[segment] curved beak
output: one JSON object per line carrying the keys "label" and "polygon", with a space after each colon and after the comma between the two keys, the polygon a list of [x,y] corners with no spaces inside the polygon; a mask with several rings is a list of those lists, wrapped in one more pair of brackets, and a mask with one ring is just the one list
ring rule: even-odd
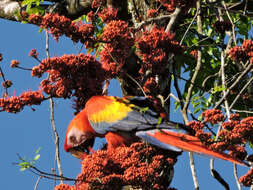
{"label": "curved beak", "polygon": [[82,160],[86,155],[86,153],[84,152],[78,151],[74,149],[70,149],[69,151],[71,154],[73,156],[77,158]]}
{"label": "curved beak", "polygon": [[79,159],[83,159],[87,154],[90,154],[90,150],[91,150],[94,144],[95,139],[93,138],[91,138],[84,141],[84,142],[77,146],[71,148],[67,151],[69,152],[75,157]]}

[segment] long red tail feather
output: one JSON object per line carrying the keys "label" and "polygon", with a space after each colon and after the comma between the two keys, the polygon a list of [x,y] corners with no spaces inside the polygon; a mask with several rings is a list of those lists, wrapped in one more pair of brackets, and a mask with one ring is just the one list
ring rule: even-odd
{"label": "long red tail feather", "polygon": [[247,165],[243,162],[234,158],[227,154],[219,152],[215,152],[215,151],[209,149],[203,145],[197,137],[191,136],[186,134],[171,132],[173,131],[166,131],[160,130],[162,131],[156,131],[155,133],[151,133],[147,132],[148,134],[149,135],[155,138],[164,143],[174,146],[183,150],[184,150],[196,153],[208,155],[214,157],[228,161],[238,164],[246,166]]}

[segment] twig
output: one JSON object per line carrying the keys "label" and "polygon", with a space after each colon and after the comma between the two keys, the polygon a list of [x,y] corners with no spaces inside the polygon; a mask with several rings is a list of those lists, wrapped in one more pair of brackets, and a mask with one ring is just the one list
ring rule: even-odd
{"label": "twig", "polygon": [[103,89],[102,94],[104,95],[108,95],[108,88],[110,83],[109,79],[106,79]]}
{"label": "twig", "polygon": [[[182,111],[186,114],[188,107],[190,103],[190,100],[192,96],[192,92],[194,85],[193,85],[195,82],[200,70],[201,66],[202,53],[201,50],[198,50],[197,64],[196,65],[195,70],[191,79],[191,82],[187,92],[187,96],[186,97],[184,106]],[[199,10],[197,16],[197,30],[199,34],[202,34],[202,20],[200,14],[200,1],[197,1],[197,10]]]}
{"label": "twig", "polygon": [[45,178],[52,179],[61,180],[63,179],[67,181],[79,181],[76,179],[70,178],[62,176],[61,176],[54,174],[48,173],[40,170],[34,166],[31,165],[29,169],[29,171],[30,171],[37,175],[41,176]]}
{"label": "twig", "polygon": [[195,190],[199,190],[199,186],[196,173],[194,161],[193,154],[194,153],[190,152],[189,153],[190,167],[191,169],[193,180],[195,188]]}
{"label": "twig", "polygon": [[[33,165],[29,163],[29,164],[26,169],[27,169],[33,173],[39,176],[50,179],[54,179],[57,178],[57,180],[61,180],[62,179],[70,181],[78,181],[78,180],[71,178],[66,177],[57,175],[58,174],[53,174],[42,171]],[[21,160],[23,162],[27,162],[26,160],[22,158],[18,153],[17,155],[20,161]],[[20,166],[20,163],[13,163],[11,164],[16,165]]]}
{"label": "twig", "polygon": [[213,158],[210,162],[210,171],[212,176],[218,181],[219,181],[220,184],[227,190],[229,190],[230,189],[228,184],[221,176],[213,167]]}
{"label": "twig", "polygon": [[231,17],[226,6],[225,2],[223,1],[222,0],[222,4],[224,8],[229,19],[232,26],[233,40],[235,44],[236,45],[237,45],[235,31],[235,26]]}
{"label": "twig", "polygon": [[[198,46],[196,45],[201,46],[199,45],[198,45],[200,43],[206,40],[213,39],[209,36],[207,36],[205,37],[202,35],[199,36],[203,39],[201,39],[195,43],[190,46],[189,48],[191,48],[195,46]],[[209,48],[210,44],[207,45],[202,45],[204,46],[208,46]],[[202,38],[203,36],[204,38]]]}
{"label": "twig", "polygon": [[172,67],[174,78],[174,86],[176,90],[179,100],[179,102],[182,110],[183,106],[184,108],[184,103],[182,95],[179,87],[177,78],[176,73],[175,65],[173,63]]}
{"label": "twig", "polygon": [[[226,93],[225,91],[227,84],[226,86],[225,77],[225,63],[223,62],[225,62],[224,58],[225,60],[224,54],[224,50],[222,50],[221,53],[221,78],[223,87],[225,87],[222,91],[224,97]],[[226,112],[227,117],[230,118],[230,111],[227,99],[225,98],[224,100]],[[219,132],[218,130],[217,135]]]}
{"label": "twig", "polygon": [[199,9],[197,9],[195,14],[192,20],[184,34],[180,42],[180,45],[182,45],[184,39],[188,32],[194,21],[199,13]]}
{"label": "twig", "polygon": [[147,97],[147,96],[144,90],[140,84],[130,75],[127,73],[125,73],[127,77],[128,77],[134,82],[135,82],[142,92],[145,97]]}
{"label": "twig", "polygon": [[[52,97],[51,96],[49,100],[50,104],[50,120],[55,140],[54,142],[56,146],[56,148],[55,157],[58,168],[59,175],[62,176],[63,176],[63,174],[60,160],[59,145],[59,137],[56,127],[54,117],[54,102]],[[49,38],[48,31],[46,31],[46,53],[48,58],[50,58],[49,51]],[[61,183],[63,183],[63,179],[60,179]]]}
{"label": "twig", "polygon": [[[185,101],[185,103],[181,111],[184,118],[185,123],[189,123],[188,122],[187,112],[190,101],[192,95],[192,91],[194,86],[192,83],[195,83],[197,76],[201,67],[201,64],[202,54],[200,50],[198,50],[198,53],[197,64],[195,68],[195,71],[191,79],[191,83],[189,88],[188,89],[187,95]],[[194,184],[195,190],[199,190],[199,186],[196,172],[195,167],[194,161],[193,154],[192,152],[189,152],[189,157],[191,170]],[[201,10],[201,0],[197,0],[196,3],[196,7],[198,11],[199,9],[197,16],[197,30],[198,34],[202,34],[202,27]]]}
{"label": "twig", "polygon": [[243,13],[245,15],[247,10],[248,2],[248,0],[246,0]]}
{"label": "twig", "polygon": [[233,165],[233,171],[236,182],[238,189],[239,190],[241,190],[242,189],[238,178],[237,167],[237,166],[234,162]]}
{"label": "twig", "polygon": [[248,65],[245,69],[238,77],[234,82],[227,90],[223,96],[214,107],[214,109],[217,109],[223,102],[225,98],[226,98],[230,91],[231,90],[240,82],[241,78],[251,70],[252,66],[252,64],[248,64]]}
{"label": "twig", "polygon": [[249,80],[240,91],[236,97],[231,104],[229,108],[231,110],[234,105],[239,98],[242,94],[244,90],[248,87],[253,80],[253,78],[252,76]]}
{"label": "twig", "polygon": [[179,13],[180,15],[181,9],[182,8],[176,7],[175,11],[171,14],[171,18],[166,28],[165,32],[167,32],[171,31],[172,28],[176,21],[176,18],[177,20]]}
{"label": "twig", "polygon": [[37,190],[38,185],[42,177],[43,176],[39,176],[34,187],[34,190]]}
{"label": "twig", "polygon": [[139,30],[146,25],[147,25],[153,22],[158,22],[164,19],[168,19],[172,17],[174,13],[173,13],[169,15],[162,15],[154,18],[150,18],[137,24],[135,28],[133,29],[138,30]]}
{"label": "twig", "polygon": [[242,113],[253,114],[253,111],[243,110],[232,109],[233,113],[234,112]]}
{"label": "twig", "polygon": [[[241,11],[236,10],[232,10],[228,9],[228,13],[229,12],[240,15],[240,16],[249,17],[253,17],[253,12],[247,11],[245,13]],[[219,8],[223,10],[224,10],[224,7],[214,6],[212,7],[217,8]]]}
{"label": "twig", "polygon": [[20,66],[14,66],[19,69],[28,71],[32,71],[33,70],[29,68],[25,68]]}
{"label": "twig", "polygon": [[180,101],[173,93],[171,93],[165,98],[164,102],[166,102],[171,96],[176,102],[180,102]]}
{"label": "twig", "polygon": [[203,81],[202,83],[202,87],[205,87],[205,85],[207,81],[208,80],[213,77],[214,77],[218,76],[220,71],[218,71],[218,72],[212,75],[207,76]]}
{"label": "twig", "polygon": [[[4,74],[1,67],[0,68],[0,74],[3,79],[4,83],[6,80]],[[7,88],[3,88],[5,89],[5,92],[8,96],[8,89]]]}

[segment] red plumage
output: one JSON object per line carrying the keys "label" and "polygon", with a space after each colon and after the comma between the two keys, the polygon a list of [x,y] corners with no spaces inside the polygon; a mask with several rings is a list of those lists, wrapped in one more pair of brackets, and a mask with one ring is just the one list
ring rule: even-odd
{"label": "red plumage", "polygon": [[245,163],[232,157],[227,154],[213,151],[204,146],[197,137],[192,136],[179,132],[179,128],[188,129],[183,124],[165,121],[161,122],[160,113],[156,113],[155,109],[151,107],[149,102],[146,107],[147,99],[139,97],[120,98],[108,96],[93,96],[86,104],[85,108],[78,114],[75,117],[70,123],[66,133],[64,149],[68,152],[70,152],[76,157],[81,158],[84,153],[88,153],[94,142],[94,137],[105,137],[108,144],[106,148],[113,149],[119,146],[127,146],[141,138],[152,144],[153,144],[161,148],[177,151],[185,150],[188,151],[202,154],[218,158],[238,164],[245,165]]}

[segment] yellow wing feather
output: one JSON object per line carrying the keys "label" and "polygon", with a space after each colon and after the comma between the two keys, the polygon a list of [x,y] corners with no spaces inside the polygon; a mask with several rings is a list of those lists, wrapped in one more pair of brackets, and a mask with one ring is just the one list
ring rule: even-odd
{"label": "yellow wing feather", "polygon": [[131,107],[133,106],[131,104],[127,105],[118,101],[113,97],[110,97],[115,99],[115,100],[104,106],[104,109],[100,110],[95,113],[94,113],[89,116],[89,120],[94,123],[106,122],[109,123],[114,123],[126,117],[128,113],[132,111]]}

